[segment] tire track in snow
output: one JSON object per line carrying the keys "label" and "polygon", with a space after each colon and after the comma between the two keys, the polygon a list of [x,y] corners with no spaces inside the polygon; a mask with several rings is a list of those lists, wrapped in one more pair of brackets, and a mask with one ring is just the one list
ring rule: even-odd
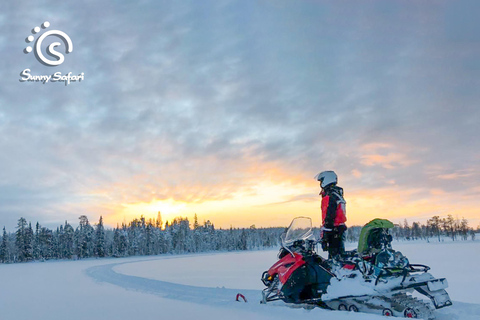
{"label": "tire track in snow", "polygon": [[246,297],[248,301],[261,301],[261,290],[255,290],[236,289],[204,287],[185,285],[164,281],[123,274],[114,271],[113,268],[122,264],[143,262],[149,260],[140,260],[138,261],[133,261],[103,265],[91,267],[85,270],[86,274],[98,282],[104,282],[119,286],[129,290],[133,290],[156,295],[165,298],[211,305],[225,304],[230,303],[235,300],[237,293],[242,293]]}

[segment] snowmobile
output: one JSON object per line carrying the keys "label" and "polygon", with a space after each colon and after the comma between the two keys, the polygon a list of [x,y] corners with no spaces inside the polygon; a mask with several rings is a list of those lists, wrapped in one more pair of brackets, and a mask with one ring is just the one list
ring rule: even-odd
{"label": "snowmobile", "polygon": [[[319,307],[334,310],[344,310],[410,318],[435,319],[433,310],[452,305],[449,295],[445,290],[449,285],[445,278],[437,279],[430,274],[428,265],[410,264],[408,260],[401,252],[393,250],[391,245],[392,237],[388,231],[395,226],[390,221],[381,219],[372,220],[362,228],[357,249],[331,259],[325,259],[315,252],[316,246],[319,242],[314,235],[310,217],[296,217],[282,238],[282,246],[278,255],[278,260],[269,270],[264,272],[261,279],[266,288],[262,292],[262,304],[279,300],[293,306],[303,306],[307,308]],[[413,296],[414,291],[429,298],[431,302]]]}

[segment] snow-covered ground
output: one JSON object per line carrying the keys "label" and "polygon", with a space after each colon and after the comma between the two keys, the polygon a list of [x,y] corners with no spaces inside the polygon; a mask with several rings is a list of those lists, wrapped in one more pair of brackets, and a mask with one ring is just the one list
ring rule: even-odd
{"label": "snow-covered ground", "polygon": [[[116,319],[120,320],[141,319],[288,319],[296,318],[311,319],[356,320],[385,319],[376,315],[314,309],[310,310],[287,308],[281,302],[271,305],[260,305],[261,273],[276,261],[277,250],[264,251],[147,257],[69,261],[0,265],[0,319]],[[480,303],[478,267],[480,263],[480,241],[438,243],[410,242],[394,242],[394,248],[404,253],[412,262],[430,265],[434,276],[447,278],[450,286],[447,290],[454,302],[454,306],[435,311],[439,320],[459,319],[464,320],[480,319]],[[245,294],[248,300],[247,304],[234,301],[237,291]]]}

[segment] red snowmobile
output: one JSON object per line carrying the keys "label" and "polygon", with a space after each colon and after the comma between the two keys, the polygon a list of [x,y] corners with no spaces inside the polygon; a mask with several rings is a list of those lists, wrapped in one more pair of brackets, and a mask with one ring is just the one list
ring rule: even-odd
{"label": "red snowmobile", "polygon": [[[453,305],[445,289],[449,286],[445,278],[437,279],[428,273],[429,267],[424,265],[410,264],[407,258],[391,247],[392,238],[388,231],[393,225],[389,220],[374,219],[362,229],[358,249],[347,253],[340,258],[329,260],[323,258],[315,252],[316,245],[319,241],[315,238],[310,218],[298,217],[293,220],[282,240],[282,246],[278,255],[279,260],[267,271],[262,274],[262,281],[266,287],[262,293],[262,303],[281,300],[289,304],[300,305],[311,308],[316,306],[328,309],[372,313],[398,317],[434,319],[433,310]],[[415,291],[427,297],[432,301],[415,298],[410,294]]]}

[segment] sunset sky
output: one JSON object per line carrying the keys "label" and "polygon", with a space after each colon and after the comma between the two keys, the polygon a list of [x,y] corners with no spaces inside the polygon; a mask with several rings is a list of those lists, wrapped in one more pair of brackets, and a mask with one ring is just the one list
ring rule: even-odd
{"label": "sunset sky", "polygon": [[[212,221],[216,227],[286,226],[294,216],[310,216],[316,225],[320,224],[319,184],[312,177],[322,170],[336,170],[347,201],[348,225],[361,225],[378,216],[399,223],[405,219],[424,222],[433,215],[467,218],[473,228],[480,224],[480,26],[478,1],[300,1],[283,0],[257,1],[21,1],[2,1],[0,7],[0,226],[14,232],[19,217],[53,228],[67,220],[76,227],[79,215],[86,214],[93,224],[102,215],[109,227],[141,215],[154,219],[160,210],[164,221],[180,216]],[[51,22],[48,30],[61,30],[70,36],[74,48],[62,64],[54,67],[41,65],[33,53],[25,54],[26,38],[45,21]],[[66,86],[61,83],[19,82],[21,71],[28,68],[32,75],[84,73],[86,79]]]}

